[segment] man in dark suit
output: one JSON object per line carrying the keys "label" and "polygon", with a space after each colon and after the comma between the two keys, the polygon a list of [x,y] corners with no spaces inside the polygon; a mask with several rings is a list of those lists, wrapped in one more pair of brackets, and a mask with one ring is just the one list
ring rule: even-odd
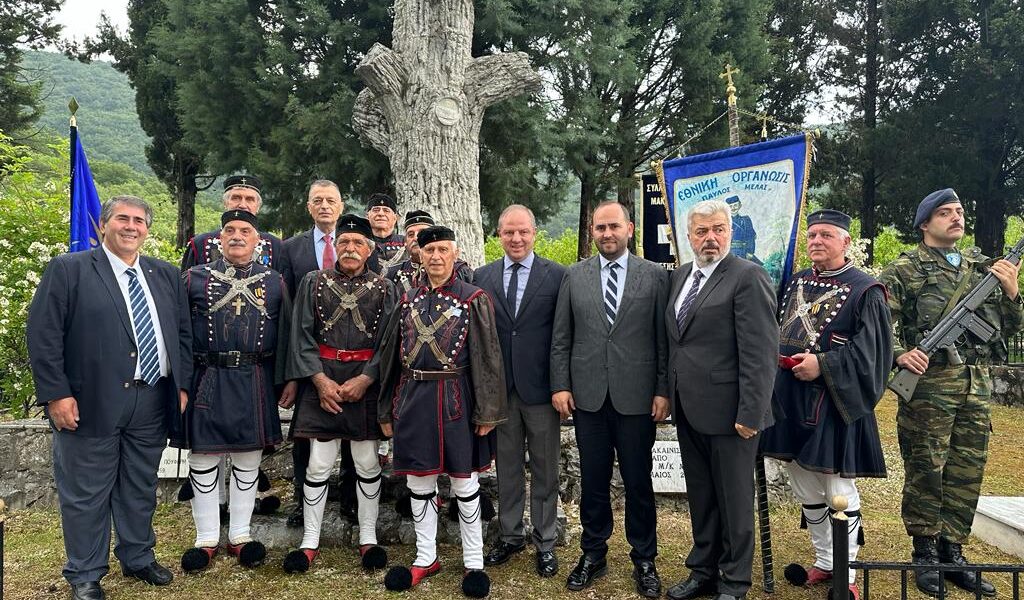
{"label": "man in dark suit", "polygon": [[[334,237],[337,223],[346,206],[338,187],[332,180],[320,179],[312,182],[308,191],[307,208],[314,222],[312,229],[283,242],[281,272],[290,296],[294,297],[298,285],[306,274],[315,271],[334,268],[337,259],[335,250]],[[303,493],[304,477],[309,460],[310,450],[310,438],[293,438],[292,443],[294,497],[297,503],[288,517],[287,526],[300,528],[303,524]],[[352,515],[356,500],[354,478],[350,475],[343,483],[346,493],[343,502],[343,512]],[[354,473],[354,467],[348,445],[343,443],[341,455],[346,473]]]}
{"label": "man in dark suit", "polygon": [[45,406],[53,431],[53,460],[67,557],[63,573],[71,586],[73,600],[101,600],[105,596],[98,582],[108,571],[111,521],[118,537],[114,551],[125,575],[153,585],[168,585],[173,574],[155,561],[152,519],[155,508],[158,463],[166,443],[169,421],[180,417],[192,376],[191,331],[187,300],[177,267],[138,254],[152,221],[152,210],[141,198],[120,195],[104,203],[100,219],[103,246],[89,251],[58,256],[49,263],[30,306],[26,333],[38,404]]}
{"label": "man in dark suit", "polygon": [[685,565],[691,570],[689,578],[667,590],[670,600],[683,600],[717,593],[719,600],[743,598],[750,586],[753,551],[753,469],[758,445],[757,432],[771,425],[770,400],[777,363],[779,334],[774,315],[776,307],[775,294],[766,272],[758,265],[730,254],[731,215],[729,205],[720,201],[706,201],[696,204],[687,217],[687,236],[696,259],[673,272],[665,321],[669,337],[669,389],[673,395],[674,412],[688,494],[694,543]]}
{"label": "man in dark suit", "polygon": [[314,222],[314,228],[283,242],[281,271],[290,295],[294,298],[295,290],[305,274],[314,271],[333,267],[336,260],[333,239],[337,222],[346,207],[338,187],[333,181],[322,179],[312,182],[308,191],[307,208]]}
{"label": "man in dark suit", "polygon": [[667,343],[662,318],[667,299],[667,272],[652,263],[631,255],[626,247],[635,230],[624,207],[616,202],[603,202],[594,212],[591,232],[601,254],[571,266],[561,285],[555,315],[551,348],[551,375],[552,403],[565,419],[574,415],[582,481],[580,516],[583,527],[581,546],[583,554],[566,582],[569,590],[582,590],[606,573],[607,542],[613,527],[609,485],[616,456],[626,491],[625,534],[632,548],[633,574],[637,592],[646,597],[659,597],[661,586],[654,562],[657,552],[655,501],[651,476],[655,424],[668,416]]}
{"label": "man in dark suit", "polygon": [[484,558],[487,566],[500,565],[525,548],[527,539],[523,519],[526,491],[524,454],[529,450],[530,488],[530,511],[537,572],[543,577],[553,577],[559,569],[555,552],[560,436],[559,414],[550,403],[549,355],[545,350],[550,348],[555,307],[565,267],[534,255],[534,243],[537,231],[534,214],[525,206],[514,204],[504,209],[498,220],[498,233],[505,256],[475,271],[475,283],[494,298],[497,329],[503,356],[509,404],[509,420],[497,428],[497,449],[496,453],[501,537]]}

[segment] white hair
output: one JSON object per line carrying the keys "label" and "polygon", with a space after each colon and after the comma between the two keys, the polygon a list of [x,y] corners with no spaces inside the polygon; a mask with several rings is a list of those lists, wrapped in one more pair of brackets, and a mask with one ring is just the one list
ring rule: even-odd
{"label": "white hair", "polygon": [[692,225],[694,215],[699,215],[707,217],[717,214],[721,214],[725,216],[731,229],[731,209],[727,203],[719,200],[707,200],[696,203],[690,210],[687,215],[687,229],[693,226]]}
{"label": "white hair", "polygon": [[253,188],[246,186],[238,186],[236,185],[224,191],[222,195],[222,203],[226,203],[230,196],[231,191],[236,187],[244,187],[252,190],[256,193],[258,202],[261,207],[263,201],[261,192],[258,191]]}

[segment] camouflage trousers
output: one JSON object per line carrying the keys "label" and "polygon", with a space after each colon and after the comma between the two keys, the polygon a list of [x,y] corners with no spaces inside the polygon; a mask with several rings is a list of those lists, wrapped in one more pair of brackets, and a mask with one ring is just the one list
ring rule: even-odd
{"label": "camouflage trousers", "polygon": [[[988,378],[978,382],[979,369],[953,368],[929,369],[921,380],[910,402],[900,399],[897,416],[898,439],[906,475],[902,499],[902,518],[910,536],[934,536],[940,534],[951,542],[964,543],[970,533],[982,484],[990,433],[990,414]],[[971,370],[976,375],[973,387]]]}

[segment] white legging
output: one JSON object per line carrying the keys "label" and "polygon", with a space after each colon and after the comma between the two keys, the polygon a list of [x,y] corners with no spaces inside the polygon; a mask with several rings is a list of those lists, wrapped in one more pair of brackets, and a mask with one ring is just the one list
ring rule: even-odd
{"label": "white legging", "polygon": [[[218,545],[220,536],[220,489],[223,479],[220,470],[224,453],[211,454],[190,452],[188,459],[191,482],[194,494],[191,503],[196,529],[196,547],[210,547]],[[232,466],[229,481],[229,543],[236,544],[251,541],[250,524],[257,494],[258,471],[263,452],[255,451],[230,453]]]}
{"label": "white legging", "polygon": [[[794,462],[789,462],[786,467],[790,477],[790,483],[795,496],[802,505],[802,509],[815,553],[814,566],[826,571],[833,570],[833,553],[832,524],[828,514],[833,510],[833,496],[844,495],[848,502],[847,513],[856,513],[849,516],[849,535],[848,552],[850,561],[855,561],[860,547],[858,541],[861,524],[860,508],[861,502],[855,479],[842,477],[838,475],[818,473],[802,468]],[[855,571],[850,568],[849,575],[851,584],[855,581]]]}
{"label": "white legging", "polygon": [[[327,483],[340,450],[341,440],[322,441],[314,439],[311,443],[310,454],[303,488],[304,500],[304,533],[300,548],[318,549],[327,495]],[[381,485],[381,469],[377,453],[378,441],[351,441],[351,450],[357,476],[359,537],[359,545],[377,544],[376,525],[378,516]]]}
{"label": "white legging", "polygon": [[[469,478],[450,477],[452,496],[452,502],[458,499],[458,506],[464,565],[468,569],[483,569],[483,532],[480,510],[478,474],[472,473]],[[406,478],[408,487],[412,494],[411,505],[417,541],[417,555],[413,565],[423,567],[431,565],[436,559],[436,536],[438,520],[437,498],[428,496],[436,493],[438,475],[422,476],[410,476]]]}

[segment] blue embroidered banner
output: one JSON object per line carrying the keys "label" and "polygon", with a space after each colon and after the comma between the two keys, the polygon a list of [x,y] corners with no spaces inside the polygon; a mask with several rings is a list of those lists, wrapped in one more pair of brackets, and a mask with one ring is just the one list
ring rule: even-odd
{"label": "blue embroidered banner", "polygon": [[98,246],[100,242],[99,224],[101,209],[101,205],[81,141],[78,135],[77,127],[71,126],[70,131],[71,161],[70,192],[70,227],[69,252],[75,252],[89,250]]}
{"label": "blue embroidered banner", "polygon": [[710,153],[663,161],[657,170],[667,203],[670,222],[680,265],[692,261],[694,256],[686,237],[686,215],[696,203],[706,200],[722,200],[732,208],[732,253],[762,265],[780,289],[785,285],[793,271],[797,235],[806,192],[811,150],[810,137],[805,134],[736,147]]}

